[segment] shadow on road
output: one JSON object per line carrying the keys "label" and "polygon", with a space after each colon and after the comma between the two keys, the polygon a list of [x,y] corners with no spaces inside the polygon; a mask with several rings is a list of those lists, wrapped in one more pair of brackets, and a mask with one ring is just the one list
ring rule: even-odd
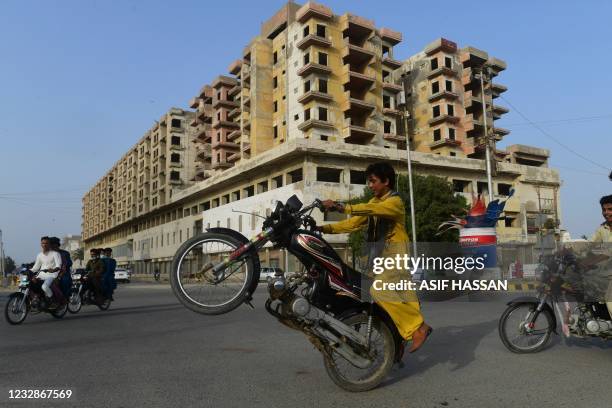
{"label": "shadow on road", "polygon": [[413,355],[405,355],[403,360],[406,366],[399,371],[387,383],[392,384],[412,375],[423,373],[439,364],[451,363],[450,372],[462,369],[472,363],[475,359],[475,351],[482,339],[497,328],[498,319],[471,325],[451,326],[434,328],[434,332],[422,348]]}

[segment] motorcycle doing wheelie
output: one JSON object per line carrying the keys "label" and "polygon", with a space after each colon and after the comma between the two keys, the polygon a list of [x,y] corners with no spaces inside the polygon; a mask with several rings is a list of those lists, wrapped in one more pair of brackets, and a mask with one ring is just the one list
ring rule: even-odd
{"label": "motorcycle doing wheelie", "polygon": [[110,297],[103,297],[102,302],[97,302],[94,288],[91,282],[90,272],[85,272],[77,279],[73,278],[73,282],[68,301],[68,311],[71,313],[78,313],[83,305],[95,305],[101,310],[108,310],[111,303]]}
{"label": "motorcycle doing wheelie", "polygon": [[277,248],[284,248],[303,264],[302,271],[289,276],[277,275],[268,279],[269,296],[265,305],[267,311],[285,325],[304,333],[310,341],[323,355],[325,369],[332,380],[343,389],[354,392],[370,390],[382,382],[401,355],[401,338],[390,316],[375,303],[361,300],[361,274],[347,266],[316,229],[316,222],[310,215],[315,208],[324,211],[321,201],[317,200],[305,207],[295,195],[284,204],[278,202],[275,209],[263,222],[263,231],[250,240],[238,232],[227,228],[210,228],[204,233],[194,237],[183,244],[175,255],[170,281],[174,292],[183,305],[195,312],[212,315],[226,313],[245,303],[249,305],[259,280],[260,266],[258,252],[269,241]]}
{"label": "motorcycle doing wheelie", "polygon": [[[585,278],[589,268],[584,267],[571,252],[564,251],[558,254],[546,257],[541,266],[541,284],[538,288],[538,297],[520,297],[508,303],[508,307],[500,318],[498,330],[503,344],[511,351],[517,353],[531,353],[540,351],[545,348],[558,327],[557,315],[563,334],[567,337],[612,339],[612,277],[599,276],[599,283],[596,278]],[[600,295],[588,295],[596,292]]]}
{"label": "motorcycle doing wheelie", "polygon": [[[19,290],[10,295],[5,306],[5,318],[10,324],[15,325],[21,324],[25,319],[29,313],[36,314],[43,312],[49,313],[56,318],[61,318],[66,314],[67,308],[67,304],[62,304],[55,306],[49,305],[42,289],[42,280],[36,279],[37,273],[25,268],[20,271]],[[41,271],[46,273],[46,270]],[[53,285],[58,284],[54,282]]]}

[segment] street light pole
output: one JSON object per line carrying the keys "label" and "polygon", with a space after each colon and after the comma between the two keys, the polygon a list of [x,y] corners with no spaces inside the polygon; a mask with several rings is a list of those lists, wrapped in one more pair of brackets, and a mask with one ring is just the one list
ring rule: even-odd
{"label": "street light pole", "polygon": [[2,231],[0,228],[0,275],[4,280],[5,276],[5,263],[3,246]]}
{"label": "street light pole", "polygon": [[493,188],[492,177],[491,160],[490,141],[488,135],[487,115],[486,106],[486,102],[484,88],[484,82],[485,68],[484,66],[480,72],[481,96],[482,101],[483,121],[484,131],[485,149],[486,171],[487,176],[488,192],[488,196],[489,202],[493,202]]}
{"label": "street light pole", "polygon": [[411,229],[412,235],[413,257],[417,256],[416,220],[415,215],[412,170],[411,152],[409,135],[408,122],[410,115],[407,106],[407,95],[406,91],[407,87],[407,74],[402,74],[403,94],[402,106],[403,114],[404,129],[406,140],[407,162],[409,189],[409,194],[411,217]]}

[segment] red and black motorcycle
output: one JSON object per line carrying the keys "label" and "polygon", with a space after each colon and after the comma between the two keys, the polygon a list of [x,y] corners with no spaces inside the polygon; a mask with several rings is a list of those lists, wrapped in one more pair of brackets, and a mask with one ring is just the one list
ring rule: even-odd
{"label": "red and black motorcycle", "polygon": [[278,202],[276,208],[263,222],[263,231],[250,240],[237,231],[225,228],[210,228],[204,233],[194,237],[183,244],[176,253],[170,281],[174,292],[183,305],[196,312],[210,315],[227,313],[244,303],[249,304],[259,281],[260,267],[258,252],[269,241],[277,248],[285,248],[304,265],[303,270],[290,276],[277,275],[268,279],[269,298],[266,302],[266,309],[282,323],[305,334],[323,355],[326,372],[338,386],[349,391],[365,391],[374,388],[384,380],[394,364],[401,356],[400,347],[402,340],[392,320],[385,311],[373,302],[361,300],[362,275],[346,265],[316,229],[316,222],[310,215],[315,208],[325,210],[319,199],[305,207],[295,195],[284,204]]}

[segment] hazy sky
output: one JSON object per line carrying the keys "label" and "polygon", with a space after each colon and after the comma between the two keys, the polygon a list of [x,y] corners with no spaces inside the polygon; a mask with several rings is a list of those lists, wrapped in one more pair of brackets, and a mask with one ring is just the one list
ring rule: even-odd
{"label": "hazy sky", "polygon": [[[4,232],[5,252],[22,263],[33,259],[38,249],[40,235],[80,234],[81,195],[171,106],[184,107],[200,88],[218,74],[226,74],[228,65],[241,56],[242,49],[259,30],[261,24],[285,3],[280,1],[22,1],[4,0],[0,13],[0,228]],[[610,169],[612,110],[609,100],[612,84],[607,73],[612,64],[610,48],[612,3],[605,1],[525,1],[491,2],[445,1],[378,1],[326,1],[336,14],[351,12],[403,33],[404,41],[396,47],[396,58],[405,59],[438,37],[449,38],[461,46],[472,45],[508,62],[508,68],[497,80],[510,88],[503,96],[527,117],[568,148]],[[612,192],[606,171],[561,147],[512,110],[497,125],[513,130],[501,146],[520,142],[552,150],[551,166],[559,168],[562,180],[562,226],[574,235],[591,234],[602,219],[597,199]]]}

